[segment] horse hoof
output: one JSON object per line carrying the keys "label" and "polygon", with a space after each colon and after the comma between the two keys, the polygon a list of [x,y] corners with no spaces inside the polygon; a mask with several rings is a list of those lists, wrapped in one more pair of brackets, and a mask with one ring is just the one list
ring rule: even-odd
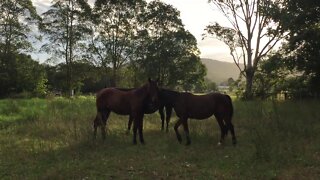
{"label": "horse hoof", "polygon": [[182,143],[182,138],[179,136],[177,136],[177,141],[178,139],[179,143]]}
{"label": "horse hoof", "polygon": [[133,145],[137,145],[137,142],[135,141],[133,141]]}
{"label": "horse hoof", "polygon": [[235,140],[233,143],[233,146],[236,146],[237,142]]}
{"label": "horse hoof", "polygon": [[222,143],[220,142],[218,142],[217,146],[222,146]]}
{"label": "horse hoof", "polygon": [[188,142],[184,145],[188,146],[192,143],[190,142]]}

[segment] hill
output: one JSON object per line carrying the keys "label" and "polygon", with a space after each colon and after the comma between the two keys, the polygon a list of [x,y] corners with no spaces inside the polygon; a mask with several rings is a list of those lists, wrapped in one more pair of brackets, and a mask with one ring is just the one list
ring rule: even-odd
{"label": "hill", "polygon": [[205,58],[201,58],[202,63],[206,66],[207,69],[207,73],[206,78],[218,84],[222,82],[227,81],[227,79],[231,77],[235,80],[239,77],[239,74],[240,72],[238,68],[234,63],[226,62],[215,60]]}

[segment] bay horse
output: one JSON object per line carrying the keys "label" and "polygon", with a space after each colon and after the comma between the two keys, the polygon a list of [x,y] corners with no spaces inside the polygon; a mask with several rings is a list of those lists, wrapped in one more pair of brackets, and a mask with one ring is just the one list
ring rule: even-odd
{"label": "bay horse", "polygon": [[215,116],[218,123],[220,127],[221,135],[218,145],[222,144],[227,133],[230,129],[232,137],[232,141],[235,146],[236,140],[234,129],[232,122],[233,110],[232,100],[231,100],[230,96],[218,93],[211,93],[204,95],[194,95],[190,93],[180,92],[182,93],[177,93],[177,96],[175,100],[174,109],[179,119],[174,126],[175,133],[178,140],[181,144],[182,140],[181,136],[179,133],[178,129],[181,124],[183,125],[186,137],[186,145],[189,145],[191,142],[189,134],[188,121],[187,123],[188,118],[197,119],[199,120],[208,118],[213,115]]}
{"label": "bay horse", "polygon": [[134,89],[127,91],[122,91],[116,88],[107,88],[103,89],[97,93],[96,98],[96,103],[97,113],[96,117],[94,121],[94,137],[96,139],[97,129],[100,125],[101,129],[102,138],[105,139],[106,133],[105,131],[107,120],[111,112],[121,115],[129,115],[133,118],[134,122],[133,131],[133,143],[135,144],[137,143],[136,139],[137,129],[139,132],[140,143],[144,144],[143,131],[143,126],[144,106],[151,106],[149,107],[158,107],[158,90],[157,81],[154,81],[149,78],[147,83],[145,83],[142,87]]}
{"label": "bay horse", "polygon": [[[176,94],[176,92],[171,90],[159,88],[159,97],[158,108],[149,109],[151,108],[145,105],[144,112],[145,114],[149,114],[154,113],[157,109],[159,112],[162,124],[161,125],[161,129],[163,132],[164,128],[164,120],[166,120],[166,132],[168,132],[168,128],[175,100]],[[128,128],[127,132],[130,132],[130,129],[132,124],[133,118],[130,116],[129,115]],[[119,89],[122,90],[126,91],[129,89]],[[166,112],[166,114],[164,114],[164,109]]]}

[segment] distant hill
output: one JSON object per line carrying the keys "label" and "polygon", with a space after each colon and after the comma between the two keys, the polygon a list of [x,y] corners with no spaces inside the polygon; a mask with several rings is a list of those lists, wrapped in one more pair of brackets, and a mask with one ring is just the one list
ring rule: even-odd
{"label": "distant hill", "polygon": [[240,72],[238,68],[234,63],[226,62],[215,60],[205,58],[201,58],[202,63],[206,66],[207,70],[207,75],[206,77],[210,80],[218,84],[222,82],[227,81],[227,79],[231,77],[235,80],[239,77],[239,74]]}

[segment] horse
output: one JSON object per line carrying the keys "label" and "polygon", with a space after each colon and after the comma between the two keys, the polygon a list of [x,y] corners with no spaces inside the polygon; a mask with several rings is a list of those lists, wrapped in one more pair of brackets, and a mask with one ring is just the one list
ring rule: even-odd
{"label": "horse", "polygon": [[143,144],[145,143],[143,136],[143,126],[144,106],[150,106],[150,109],[154,109],[152,107],[158,107],[158,87],[157,82],[159,81],[154,81],[149,78],[147,83],[145,83],[142,87],[134,89],[127,91],[122,91],[116,88],[105,88],[99,91],[96,96],[96,102],[97,114],[93,124],[94,128],[94,137],[96,139],[97,129],[100,125],[101,129],[102,139],[106,139],[106,133],[105,131],[107,120],[111,112],[121,115],[130,115],[134,119],[133,134],[133,144],[137,144],[136,136],[138,129],[139,133],[140,143]]}
{"label": "horse", "polygon": [[174,126],[175,133],[178,140],[181,144],[182,140],[181,136],[179,133],[178,129],[181,124],[183,125],[186,137],[186,145],[190,145],[191,143],[189,132],[188,124],[187,120],[190,118],[199,120],[208,118],[213,115],[215,116],[218,123],[220,127],[221,135],[218,145],[222,145],[224,138],[227,134],[229,129],[231,132],[233,145],[237,144],[236,143],[236,139],[234,129],[232,122],[233,110],[232,100],[231,100],[230,96],[218,93],[211,93],[204,95],[194,95],[190,93],[182,92],[176,95],[174,106],[174,109],[179,119]]}
{"label": "horse", "polygon": [[[159,112],[162,124],[161,125],[161,129],[163,132],[164,128],[164,120],[166,120],[166,132],[168,132],[168,128],[172,112],[173,107],[174,105],[174,101],[176,96],[176,92],[171,90],[160,88],[159,91],[159,97],[158,108],[154,109],[150,109],[148,106],[144,106],[144,114],[149,114],[154,113],[157,109]],[[130,132],[131,127],[133,119],[130,115],[129,117],[128,126],[127,132]],[[130,90],[131,89],[126,89],[120,88],[118,89],[126,91]],[[166,114],[164,114],[164,113],[164,108],[166,112]]]}

